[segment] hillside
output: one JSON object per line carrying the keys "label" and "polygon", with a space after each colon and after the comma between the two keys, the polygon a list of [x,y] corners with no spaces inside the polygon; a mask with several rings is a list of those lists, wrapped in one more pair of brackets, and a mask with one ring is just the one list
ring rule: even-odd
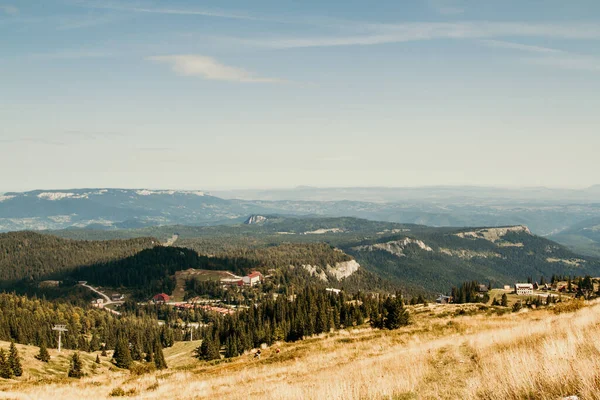
{"label": "hillside", "polygon": [[[38,348],[27,346],[17,346],[24,358],[25,377],[13,380],[0,380],[0,391],[9,398],[37,399],[58,398],[67,400],[80,398],[107,399],[119,389],[137,398],[152,399],[176,398],[181,400],[223,398],[234,399],[430,399],[481,399],[494,400],[531,398],[553,400],[577,395],[581,399],[597,399],[600,387],[596,376],[600,337],[598,329],[600,305],[596,303],[575,312],[556,314],[549,310],[496,314],[489,308],[477,305],[459,306],[419,306],[411,309],[413,324],[400,330],[383,332],[364,327],[354,328],[293,343],[278,343],[262,350],[262,357],[257,361],[251,351],[227,361],[202,362],[191,357],[192,351],[200,342],[179,342],[164,351],[169,370],[139,375],[108,367],[107,357],[101,357],[102,364],[94,370],[92,361],[97,353],[82,353],[86,377],[80,380],[64,378],[69,350],[59,356],[51,349],[52,359],[46,368],[33,358]],[[0,342],[0,347],[7,348],[9,344]],[[578,372],[572,373],[575,364]]]}
{"label": "hillside", "polygon": [[90,265],[96,263],[119,259],[136,254],[140,251],[158,245],[158,240],[150,238],[140,238],[124,240],[94,241],[78,241],[58,238],[58,237],[31,232],[0,233],[0,282],[4,285],[8,282],[13,282],[24,279],[30,280],[49,279],[75,267]]}
{"label": "hillside", "polygon": [[[569,275],[600,275],[600,264],[597,259],[581,256],[559,244],[533,234],[525,226],[486,228],[436,228],[418,225],[371,221],[352,218],[309,218],[273,216],[266,214],[259,224],[245,224],[203,227],[172,226],[154,227],[125,231],[131,236],[152,234],[157,237],[166,238],[178,232],[179,238],[174,245],[193,249],[200,253],[222,257],[233,256],[252,259],[264,265],[274,265],[271,260],[275,259],[280,265],[304,263],[287,261],[281,254],[303,254],[304,259],[310,259],[312,250],[308,244],[325,243],[340,249],[354,258],[366,271],[400,286],[409,293],[426,292],[432,294],[447,292],[451,286],[473,279],[498,286],[529,278],[539,280],[543,274],[548,279],[552,274]],[[59,232],[68,236],[73,232],[68,230]],[[77,231],[80,236],[92,231]]]}
{"label": "hillside", "polygon": [[596,217],[580,222],[561,232],[550,236],[550,238],[566,245],[576,251],[585,254],[600,257],[600,217]]}

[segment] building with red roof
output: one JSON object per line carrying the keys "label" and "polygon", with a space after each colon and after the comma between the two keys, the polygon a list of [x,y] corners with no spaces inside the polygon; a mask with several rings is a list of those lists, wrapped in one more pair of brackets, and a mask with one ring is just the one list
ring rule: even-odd
{"label": "building with red roof", "polygon": [[156,295],[151,299],[156,303],[165,303],[169,301],[170,299],[170,298],[167,294],[163,293],[161,293]]}

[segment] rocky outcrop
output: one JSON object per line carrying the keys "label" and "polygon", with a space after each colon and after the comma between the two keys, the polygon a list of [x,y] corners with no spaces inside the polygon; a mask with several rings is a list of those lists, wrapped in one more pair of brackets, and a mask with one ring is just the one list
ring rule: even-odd
{"label": "rocky outcrop", "polygon": [[503,227],[491,228],[485,228],[479,229],[472,231],[456,233],[455,235],[462,238],[481,239],[487,240],[491,242],[495,243],[502,240],[505,235],[510,232],[521,233],[525,233],[531,235],[531,232],[527,226],[520,225],[520,226]]}
{"label": "rocky outcrop", "polygon": [[355,260],[351,260],[349,261],[339,262],[334,265],[336,266],[327,265],[323,268],[317,266],[309,265],[302,265],[302,267],[308,271],[311,275],[316,276],[320,279],[326,282],[333,278],[338,281],[342,279],[350,276],[359,270],[360,264]]}
{"label": "rocky outcrop", "polygon": [[252,215],[243,223],[246,224],[250,225],[255,224],[259,224],[264,223],[267,219],[266,217],[259,215]]}
{"label": "rocky outcrop", "polygon": [[382,243],[378,243],[371,245],[366,245],[354,247],[354,250],[363,251],[370,251],[381,250],[386,251],[396,256],[401,257],[407,256],[404,252],[405,249],[410,246],[415,246],[424,251],[431,252],[434,250],[422,241],[417,239],[408,238],[404,238],[399,240]]}

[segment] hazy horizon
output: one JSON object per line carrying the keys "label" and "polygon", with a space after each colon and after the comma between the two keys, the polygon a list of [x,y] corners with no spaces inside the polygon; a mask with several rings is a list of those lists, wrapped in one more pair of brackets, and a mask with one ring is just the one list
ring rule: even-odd
{"label": "hazy horizon", "polygon": [[0,166],[4,191],[21,191],[39,188],[117,187],[222,190],[262,187],[287,188],[302,185],[325,187],[507,186],[518,187],[537,186],[583,188],[597,184],[597,150],[600,146],[600,96],[600,5],[597,1],[525,3],[517,1],[419,0],[411,2],[380,1],[376,7],[362,2],[311,2],[269,1],[243,2],[139,1],[49,0],[41,6],[16,0],[0,1]]}

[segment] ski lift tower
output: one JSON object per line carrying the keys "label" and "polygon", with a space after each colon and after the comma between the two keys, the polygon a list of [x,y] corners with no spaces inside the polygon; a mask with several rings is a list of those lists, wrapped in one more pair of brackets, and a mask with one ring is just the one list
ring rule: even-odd
{"label": "ski lift tower", "polygon": [[65,332],[69,330],[66,327],[66,325],[53,325],[55,326],[51,329],[57,331],[58,331],[58,350],[59,354],[61,350],[61,336],[62,332]]}

